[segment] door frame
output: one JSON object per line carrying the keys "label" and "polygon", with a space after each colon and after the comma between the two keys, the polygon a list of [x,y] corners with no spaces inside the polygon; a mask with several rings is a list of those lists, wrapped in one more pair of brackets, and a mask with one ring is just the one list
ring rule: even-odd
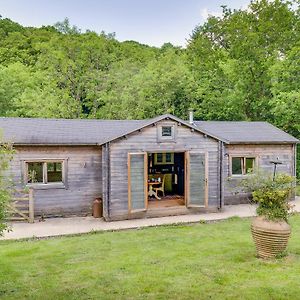
{"label": "door frame", "polygon": [[[185,204],[181,206],[186,206],[186,169],[185,170],[186,166],[185,160],[186,152],[188,151],[184,150],[179,150],[161,149],[153,149],[146,151],[147,155],[147,174],[146,178],[147,194],[148,197],[148,156],[149,154],[162,153],[182,153],[183,155],[184,173],[184,200]],[[148,208],[148,204],[149,200],[147,196],[147,210]],[[159,201],[158,199],[157,201]]]}
{"label": "door frame", "polygon": [[[208,163],[208,152],[206,151],[185,151],[184,156],[184,161],[185,181],[184,194],[185,204],[187,208],[200,207],[207,208],[208,206],[208,183],[209,185],[208,178],[208,172],[209,168]],[[205,177],[204,201],[204,205],[189,205],[190,187],[190,175],[189,177],[190,171],[190,153],[204,154],[205,156],[205,169],[204,173]]]}
{"label": "door frame", "polygon": [[[148,207],[148,153],[146,152],[128,152],[127,157],[127,167],[128,187],[128,212],[129,214],[137,212],[146,211],[147,211]],[[131,202],[131,161],[130,159],[132,155],[144,155],[144,187],[145,193],[144,198],[145,208],[143,209],[138,209],[132,210],[131,207],[132,207]]]}

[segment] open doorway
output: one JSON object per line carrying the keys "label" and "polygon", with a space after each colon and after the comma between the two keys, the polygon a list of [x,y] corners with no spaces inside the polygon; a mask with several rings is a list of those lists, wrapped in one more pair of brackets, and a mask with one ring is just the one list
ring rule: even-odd
{"label": "open doorway", "polygon": [[148,209],[181,206],[185,206],[185,194],[184,196],[185,188],[185,176],[184,172],[185,168],[185,157],[184,152],[177,153],[171,152],[160,152],[158,153],[148,153]]}

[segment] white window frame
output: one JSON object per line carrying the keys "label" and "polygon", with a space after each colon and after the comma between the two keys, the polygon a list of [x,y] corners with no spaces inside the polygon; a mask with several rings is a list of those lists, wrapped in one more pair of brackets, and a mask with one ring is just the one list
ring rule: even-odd
{"label": "white window frame", "polygon": [[[256,169],[258,165],[258,161],[257,156],[253,155],[231,155],[229,160],[230,176],[235,177],[241,177],[248,176],[254,173],[255,173],[255,169]],[[239,158],[243,160],[242,163],[242,174],[233,174],[232,171],[232,159],[234,158]],[[247,158],[251,158],[255,160],[254,161],[253,165],[254,165],[253,169],[253,173],[247,173],[246,170],[246,160]]]}
{"label": "white window frame", "polygon": [[[59,188],[63,188],[63,189],[67,188],[67,159],[63,159],[59,158],[60,159],[36,159],[24,160],[23,163],[23,178],[24,182],[27,187],[31,187],[37,189],[44,189]],[[28,164],[31,163],[42,163],[43,165],[43,182],[32,183],[28,182],[29,178],[28,177]],[[48,182],[47,177],[48,173],[47,168],[47,163],[61,163],[62,165],[62,181],[60,182]]]}

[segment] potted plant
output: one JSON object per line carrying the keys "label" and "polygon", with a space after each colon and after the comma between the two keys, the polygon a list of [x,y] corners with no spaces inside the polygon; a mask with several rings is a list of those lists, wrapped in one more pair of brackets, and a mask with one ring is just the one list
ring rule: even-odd
{"label": "potted plant", "polygon": [[245,179],[243,185],[252,195],[251,201],[257,204],[257,216],[253,221],[251,225],[252,236],[256,246],[257,253],[260,258],[273,258],[282,255],[286,249],[291,230],[290,226],[288,223],[288,218],[291,207],[288,202],[291,196],[295,181],[295,178],[287,174],[282,173],[277,175],[272,178],[272,175],[259,173],[254,174]]}

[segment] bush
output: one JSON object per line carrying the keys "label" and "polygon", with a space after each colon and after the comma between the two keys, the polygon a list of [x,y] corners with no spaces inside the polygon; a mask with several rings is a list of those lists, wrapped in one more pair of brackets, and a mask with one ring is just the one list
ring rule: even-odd
{"label": "bush", "polygon": [[257,213],[259,216],[263,216],[270,220],[277,221],[288,221],[288,217],[290,209],[291,208],[288,202],[292,192],[295,187],[295,179],[294,177],[284,173],[277,174],[274,180],[270,174],[264,174],[259,172],[256,174],[251,176],[243,181],[243,186],[246,191],[252,193],[252,199],[251,201],[258,204]]}
{"label": "bush", "polygon": [[8,228],[8,226],[6,222],[8,215],[7,205],[11,199],[12,187],[12,179],[11,181],[9,174],[8,176],[9,163],[12,158],[13,154],[13,149],[11,144],[3,143],[1,143],[0,148],[0,236],[2,236],[4,231]]}

